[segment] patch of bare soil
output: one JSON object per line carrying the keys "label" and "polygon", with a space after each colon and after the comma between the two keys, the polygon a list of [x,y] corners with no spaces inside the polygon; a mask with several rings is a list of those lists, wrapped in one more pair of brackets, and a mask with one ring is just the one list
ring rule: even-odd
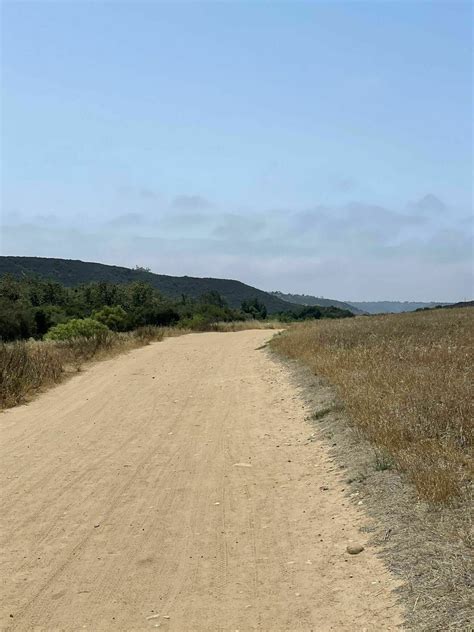
{"label": "patch of bare soil", "polygon": [[306,420],[311,410],[303,402],[287,368],[260,348],[272,335],[270,331],[195,334],[169,339],[94,365],[73,379],[39,396],[29,404],[9,410],[0,416],[0,465],[2,474],[0,626],[5,630],[204,630],[333,631],[395,630],[403,618],[394,592],[399,583],[381,561],[364,510],[348,500],[348,485],[325,441],[314,435]]}
{"label": "patch of bare soil", "polygon": [[292,371],[292,380],[311,412],[307,419],[313,424],[314,434],[308,441],[323,441],[330,447],[329,456],[340,470],[340,477],[346,484],[346,494],[352,503],[364,509],[371,521],[360,528],[369,535],[369,541],[389,569],[402,580],[397,592],[406,610],[406,630],[429,632],[454,630],[465,631],[473,630],[474,592],[472,518],[472,504],[466,501],[452,503],[448,506],[429,504],[418,499],[414,489],[400,473],[395,470],[385,456],[377,452],[374,448],[350,422],[332,387],[325,381],[314,376],[311,371],[295,361],[281,360]]}

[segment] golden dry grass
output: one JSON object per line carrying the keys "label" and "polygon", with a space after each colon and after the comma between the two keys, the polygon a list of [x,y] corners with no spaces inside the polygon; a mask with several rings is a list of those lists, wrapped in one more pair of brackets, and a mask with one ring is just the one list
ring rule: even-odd
{"label": "golden dry grass", "polygon": [[253,320],[225,322],[220,322],[214,323],[208,326],[207,331],[232,332],[255,329],[282,329],[286,326],[279,321],[263,320]]}
{"label": "golden dry grass", "polygon": [[303,361],[318,375],[326,378],[335,386],[353,421],[375,445],[384,459],[391,461],[406,474],[416,487],[420,497],[435,502],[452,500],[465,492],[472,477],[473,410],[472,397],[472,373],[474,350],[471,340],[474,310],[465,308],[339,320],[326,320],[296,325],[272,340],[272,346],[287,357]]}

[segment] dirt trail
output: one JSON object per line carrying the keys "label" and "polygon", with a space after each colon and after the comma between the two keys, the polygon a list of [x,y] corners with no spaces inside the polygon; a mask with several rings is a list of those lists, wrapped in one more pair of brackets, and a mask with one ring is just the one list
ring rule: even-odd
{"label": "dirt trail", "polygon": [[364,518],[344,495],[342,478],[333,470],[324,444],[306,441],[313,430],[304,419],[307,414],[285,368],[259,348],[274,332],[258,330],[235,333],[194,334],[168,340],[98,364],[26,405],[0,415],[2,487],[1,534],[1,627],[10,630],[167,630],[291,631],[394,630],[401,619],[392,591],[396,585],[370,547],[356,557],[345,554],[347,543],[365,543],[359,530]]}

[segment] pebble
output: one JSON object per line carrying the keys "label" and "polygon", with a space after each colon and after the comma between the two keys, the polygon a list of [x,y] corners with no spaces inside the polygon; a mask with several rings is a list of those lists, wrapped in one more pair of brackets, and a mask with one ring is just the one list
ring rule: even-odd
{"label": "pebble", "polygon": [[346,549],[347,553],[351,554],[352,555],[356,555],[364,551],[364,547],[360,545],[348,545]]}

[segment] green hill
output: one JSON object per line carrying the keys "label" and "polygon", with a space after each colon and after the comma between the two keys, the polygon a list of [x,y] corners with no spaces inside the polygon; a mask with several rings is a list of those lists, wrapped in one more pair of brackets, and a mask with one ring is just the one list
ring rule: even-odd
{"label": "green hill", "polygon": [[276,290],[275,292],[271,292],[272,295],[282,300],[289,302],[307,306],[338,307],[338,308],[348,310],[355,314],[361,314],[365,313],[363,310],[359,309],[353,305],[348,303],[336,300],[302,294],[285,294]]}
{"label": "green hill", "polygon": [[83,261],[51,258],[7,256],[0,256],[0,275],[9,274],[19,277],[24,276],[36,276],[57,281],[66,286],[71,287],[92,282],[104,281],[122,284],[138,281],[146,281],[164,295],[174,298],[180,298],[183,294],[189,297],[197,298],[210,291],[217,291],[227,302],[231,308],[240,308],[242,301],[257,298],[265,304],[269,314],[290,310],[295,306],[273,295],[235,280],[213,278],[177,277],[152,273],[144,270],[134,270],[127,268]]}

